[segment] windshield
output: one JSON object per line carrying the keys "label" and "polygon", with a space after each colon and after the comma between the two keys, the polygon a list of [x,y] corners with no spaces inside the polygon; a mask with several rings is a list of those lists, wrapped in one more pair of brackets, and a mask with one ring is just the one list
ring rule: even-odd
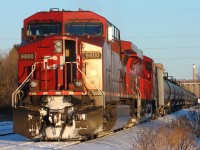
{"label": "windshield", "polygon": [[31,23],[27,25],[27,30],[26,35],[29,36],[41,36],[56,35],[60,35],[61,33],[61,24],[59,23]]}
{"label": "windshield", "polygon": [[69,24],[65,24],[65,33],[68,35],[93,35],[98,36],[102,35],[102,24],[100,23],[67,23]]}

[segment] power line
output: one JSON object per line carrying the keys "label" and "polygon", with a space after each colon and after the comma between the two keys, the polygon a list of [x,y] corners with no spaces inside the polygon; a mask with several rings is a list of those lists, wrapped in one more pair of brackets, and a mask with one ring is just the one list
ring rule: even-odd
{"label": "power line", "polygon": [[12,49],[10,48],[2,48],[4,49],[0,48],[0,51],[4,51]]}
{"label": "power line", "polygon": [[181,60],[190,59],[196,59],[200,60],[200,57],[174,57],[172,58],[155,58],[153,59],[160,60],[180,60],[183,59]]}
{"label": "power line", "polygon": [[1,38],[0,36],[0,40],[5,41],[10,41],[10,40],[14,41],[18,40],[19,41],[21,39],[17,38]]}
{"label": "power line", "polygon": [[129,36],[126,38],[132,38],[143,39],[147,39],[162,38],[199,38],[200,36],[200,34],[184,34],[180,35],[151,35],[139,36],[135,35],[137,36]]}
{"label": "power line", "polygon": [[200,46],[184,46],[186,47],[179,46],[181,47],[178,46],[176,47],[159,47],[161,48],[156,47],[152,48],[153,47],[145,48],[141,48],[144,49],[148,49],[146,50],[151,49],[187,49],[196,48],[200,48]]}

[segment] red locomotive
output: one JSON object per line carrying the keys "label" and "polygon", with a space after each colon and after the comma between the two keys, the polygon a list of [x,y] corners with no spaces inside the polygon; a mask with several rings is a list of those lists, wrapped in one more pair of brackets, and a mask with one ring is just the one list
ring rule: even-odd
{"label": "red locomotive", "polygon": [[31,16],[24,20],[24,27],[22,30],[22,42],[18,50],[19,55],[18,68],[18,80],[19,86],[12,96],[13,112],[14,132],[25,136],[29,138],[35,138],[56,140],[75,139],[94,137],[100,133],[106,131],[111,131],[130,126],[137,122],[143,121],[160,112],[163,114],[164,110],[170,112],[177,110],[185,106],[190,106],[196,103],[196,97],[173,82],[163,78],[163,66],[160,64],[155,64],[151,58],[144,56],[142,51],[129,41],[122,41],[120,38],[120,31],[105,18],[91,11],[69,11],[53,9],[47,12],[39,12]]}

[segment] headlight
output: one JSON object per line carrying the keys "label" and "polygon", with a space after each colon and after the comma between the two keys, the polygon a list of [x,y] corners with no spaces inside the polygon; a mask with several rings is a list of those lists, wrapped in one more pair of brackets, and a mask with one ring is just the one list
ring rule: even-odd
{"label": "headlight", "polygon": [[78,87],[82,86],[82,81],[80,80],[76,80],[75,82],[75,86]]}
{"label": "headlight", "polygon": [[33,89],[34,88],[37,86],[37,82],[32,81],[31,83],[30,81],[30,85]]}
{"label": "headlight", "polygon": [[54,44],[55,49],[54,52],[57,53],[62,53],[62,41],[61,40],[57,40],[54,42],[55,46]]}
{"label": "headlight", "polygon": [[59,47],[63,44],[62,43],[61,41],[55,41],[55,45]]}
{"label": "headlight", "polygon": [[62,52],[62,48],[60,47],[55,47],[55,52],[57,53],[61,53]]}

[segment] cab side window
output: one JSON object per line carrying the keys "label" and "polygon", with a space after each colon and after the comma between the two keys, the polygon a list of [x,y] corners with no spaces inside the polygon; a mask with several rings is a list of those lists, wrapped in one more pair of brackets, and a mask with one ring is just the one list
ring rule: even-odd
{"label": "cab side window", "polygon": [[145,65],[147,71],[151,71],[152,70],[151,63],[150,62],[146,62]]}

